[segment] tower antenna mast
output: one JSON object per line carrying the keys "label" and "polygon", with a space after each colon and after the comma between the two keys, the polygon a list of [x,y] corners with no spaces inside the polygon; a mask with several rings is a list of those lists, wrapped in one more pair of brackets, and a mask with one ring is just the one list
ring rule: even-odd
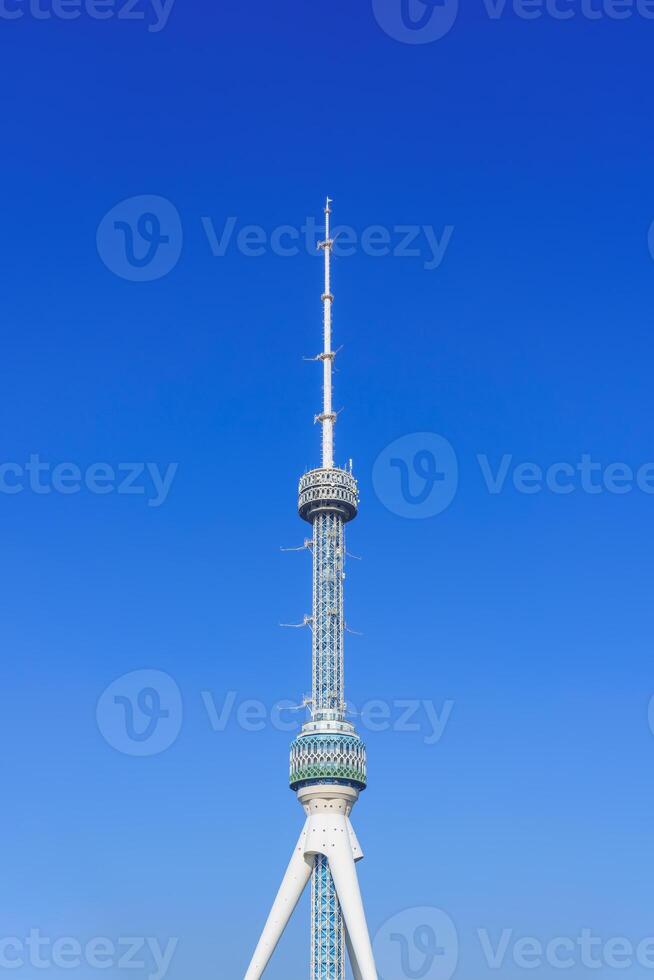
{"label": "tower antenna mast", "polygon": [[319,357],[323,364],[323,410],[318,419],[322,424],[322,465],[324,469],[331,469],[334,465],[334,430],[336,415],[333,410],[333,398],[332,371],[335,354],[332,349],[332,306],[334,297],[331,291],[331,258],[333,243],[330,234],[331,199],[327,196],[324,210],[325,218],[325,240],[318,244],[324,255],[324,290],[322,295],[323,311],[323,350]]}

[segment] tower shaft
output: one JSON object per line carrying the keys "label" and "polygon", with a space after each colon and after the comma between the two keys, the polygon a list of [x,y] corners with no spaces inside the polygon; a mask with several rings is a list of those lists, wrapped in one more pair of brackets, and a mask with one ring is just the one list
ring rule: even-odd
{"label": "tower shaft", "polygon": [[[312,703],[314,720],[343,720],[345,716],[344,691],[344,630],[343,607],[344,547],[344,518],[336,511],[319,511],[313,517],[313,580]],[[345,980],[345,942],[343,918],[328,860],[322,855],[317,857],[312,875],[311,980]],[[334,425],[332,371],[334,356],[332,349],[332,311],[331,272],[330,201],[327,197],[325,209],[325,240],[321,244],[324,258],[323,323],[323,350],[320,356],[323,364],[322,469],[331,470],[334,465]]]}
{"label": "tower shaft", "polygon": [[344,522],[342,516],[336,513],[319,513],[313,522],[313,671],[312,698],[314,719],[321,718],[343,720],[345,711],[344,696],[344,631],[343,604],[344,546]]}
{"label": "tower shaft", "polygon": [[[336,512],[318,512],[313,520],[313,651],[312,716],[314,721],[343,721],[345,716],[344,691],[344,645],[343,594],[344,518]],[[312,876],[312,933],[311,980],[345,980],[345,940],[342,914],[327,857],[317,856]]]}

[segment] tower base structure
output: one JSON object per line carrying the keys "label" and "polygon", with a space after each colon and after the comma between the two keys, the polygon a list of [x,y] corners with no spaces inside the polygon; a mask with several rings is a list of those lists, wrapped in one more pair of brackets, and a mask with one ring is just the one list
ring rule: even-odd
{"label": "tower base structure", "polygon": [[306,821],[244,980],[260,980],[313,873],[317,857],[322,856],[327,860],[344,920],[346,944],[355,980],[377,980],[372,948],[355,864],[364,856],[350,820],[351,811],[359,796],[359,789],[351,786],[316,782],[300,788],[297,795],[306,815]]}

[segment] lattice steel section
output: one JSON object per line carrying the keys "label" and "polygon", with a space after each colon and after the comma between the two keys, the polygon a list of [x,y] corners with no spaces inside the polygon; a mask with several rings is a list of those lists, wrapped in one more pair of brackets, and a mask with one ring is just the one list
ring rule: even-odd
{"label": "lattice steel section", "polygon": [[313,607],[313,718],[320,718],[325,711],[337,712],[341,717],[344,713],[343,610],[344,528],[341,516],[334,513],[319,513],[313,521],[313,574],[314,578]]}
{"label": "lattice steel section", "polygon": [[312,879],[312,980],[345,980],[345,949],[343,920],[327,858],[318,854]]}
{"label": "lattice steel section", "polygon": [[354,477],[347,470],[333,469],[311,470],[302,477],[299,488],[299,513],[313,528],[313,598],[312,621],[313,631],[312,686],[313,718],[344,718],[343,637],[344,630],[343,589],[345,549],[344,524],[356,516],[358,504],[358,488]]}

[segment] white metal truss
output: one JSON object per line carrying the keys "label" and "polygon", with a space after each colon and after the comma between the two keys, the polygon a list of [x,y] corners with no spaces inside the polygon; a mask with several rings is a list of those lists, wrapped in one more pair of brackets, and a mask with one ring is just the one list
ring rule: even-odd
{"label": "white metal truss", "polygon": [[330,238],[330,206],[331,200],[327,197],[325,209],[325,239],[320,245],[324,253],[324,289],[322,297],[323,307],[323,336],[324,342],[323,351],[319,358],[323,363],[323,410],[318,419],[322,424],[323,437],[322,444],[322,465],[324,469],[331,469],[334,465],[334,427],[336,416],[333,411],[332,394],[332,370],[334,355],[331,344],[331,321],[333,297],[331,293],[331,280],[330,265],[333,242]]}

